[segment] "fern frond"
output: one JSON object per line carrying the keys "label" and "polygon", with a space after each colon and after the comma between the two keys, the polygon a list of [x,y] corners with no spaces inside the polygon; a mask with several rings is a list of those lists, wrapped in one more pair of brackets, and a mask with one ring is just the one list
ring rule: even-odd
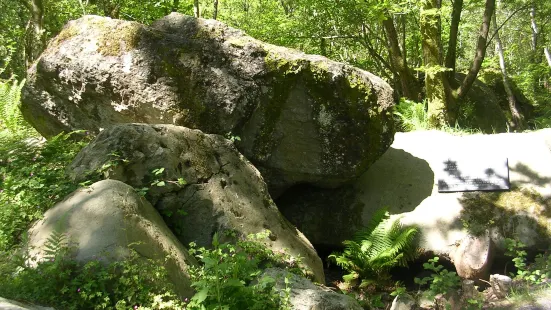
{"label": "fern frond", "polygon": [[25,122],[20,111],[20,101],[21,91],[26,80],[19,82],[13,79],[9,80],[5,81],[0,80],[0,127],[4,127],[13,132],[25,126]]}
{"label": "fern frond", "polygon": [[374,213],[367,226],[366,226],[361,230],[357,233],[355,235],[353,240],[358,243],[359,243],[363,240],[367,239],[371,236],[373,231],[379,228],[381,230],[380,225],[384,220],[389,218],[389,214],[386,208],[381,208]]}
{"label": "fern frond", "polygon": [[44,258],[48,260],[54,259],[67,245],[67,239],[66,235],[58,230],[54,230],[50,236],[47,239],[44,245],[44,254],[45,252]]}
{"label": "fern frond", "polygon": [[381,280],[389,278],[388,272],[392,268],[398,266],[407,266],[407,262],[417,257],[419,252],[415,244],[418,229],[414,227],[403,227],[399,220],[391,219],[389,214],[385,208],[376,211],[369,224],[363,229],[355,235],[354,240],[348,240],[343,242],[345,248],[342,254],[334,253],[329,257],[336,261],[339,266],[352,273],[357,274],[367,283],[374,278]]}

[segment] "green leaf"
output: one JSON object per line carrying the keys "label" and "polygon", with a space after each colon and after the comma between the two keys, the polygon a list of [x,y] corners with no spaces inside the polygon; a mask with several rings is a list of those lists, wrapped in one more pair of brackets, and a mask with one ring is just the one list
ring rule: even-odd
{"label": "green leaf", "polygon": [[209,289],[207,286],[200,291],[195,294],[192,298],[192,299],[195,303],[200,304],[204,302],[207,298],[208,297]]}
{"label": "green leaf", "polygon": [[163,181],[160,181],[156,183],[156,186],[161,187],[163,187],[167,184]]}

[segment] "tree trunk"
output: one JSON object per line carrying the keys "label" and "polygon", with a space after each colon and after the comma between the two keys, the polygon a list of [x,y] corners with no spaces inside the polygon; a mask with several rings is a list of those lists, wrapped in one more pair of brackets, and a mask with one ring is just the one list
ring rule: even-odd
{"label": "tree trunk", "polygon": [[[510,86],[509,79],[506,68],[505,60],[504,56],[502,43],[499,35],[499,31],[496,31],[495,37],[496,43],[496,49],[498,53],[500,66],[501,69],[504,87],[507,95],[509,106],[512,118],[512,128],[516,130],[522,130],[524,127],[524,117],[519,111],[517,102]],[[495,13],[492,18],[493,25],[497,30],[497,25]]]}
{"label": "tree trunk", "polygon": [[544,53],[548,63],[549,67],[551,67],[551,54],[548,48],[546,46],[544,49]]}
{"label": "tree trunk", "polygon": [[536,22],[536,9],[535,4],[533,4],[530,11],[531,27],[532,31],[531,42],[531,48],[533,52],[534,56],[537,49],[537,42],[539,31]]}
{"label": "tree trunk", "polygon": [[200,11],[199,4],[199,0],[194,0],[194,15],[196,18],[200,18]]}
{"label": "tree trunk", "polygon": [[43,16],[44,14],[44,9],[42,0],[20,0],[22,4],[26,7],[30,14],[30,16],[26,27],[25,42],[25,66],[28,68],[40,55],[44,49],[46,44],[46,42]]}
{"label": "tree trunk", "polygon": [[494,12],[495,6],[495,0],[486,0],[485,8],[482,25],[479,32],[479,36],[477,42],[476,52],[473,61],[472,65],[469,71],[458,90],[456,92],[454,98],[459,101],[464,98],[464,97],[476,79],[476,78],[481,67],[483,61],[485,57],[486,49],[487,45],[486,44],[490,26],[491,18]]}
{"label": "tree trunk", "polygon": [[438,10],[438,4],[437,0],[423,0],[420,15],[420,25],[422,37],[422,45],[425,73],[425,77],[426,97],[428,105],[428,120],[431,127],[438,128],[442,127],[451,122],[456,120],[450,113],[449,100],[449,85],[442,69],[442,62],[440,32],[440,13]]}
{"label": "tree trunk", "polygon": [[461,16],[463,5],[463,0],[455,0],[453,3],[450,30],[448,49],[446,56],[445,63],[445,67],[452,70],[446,73],[449,82],[455,81],[455,74],[457,53],[457,44],[458,32]]}
{"label": "tree trunk", "polygon": [[217,19],[218,11],[218,0],[214,0],[213,11],[213,19],[215,20]]}
{"label": "tree trunk", "polygon": [[402,92],[402,96],[415,101],[419,101],[421,91],[413,75],[409,69],[406,61],[403,57],[398,41],[398,36],[391,16],[387,16],[387,18],[382,22],[385,30],[390,48],[390,54],[391,64],[400,82]]}
{"label": "tree trunk", "polygon": [[172,12],[178,12],[179,7],[180,3],[180,0],[173,0],[171,11]]}

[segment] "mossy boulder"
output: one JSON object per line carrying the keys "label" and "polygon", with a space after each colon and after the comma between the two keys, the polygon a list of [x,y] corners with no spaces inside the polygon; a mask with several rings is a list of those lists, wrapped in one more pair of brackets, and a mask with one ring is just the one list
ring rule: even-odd
{"label": "mossy boulder", "polygon": [[102,171],[110,178],[124,182],[147,193],[146,198],[163,216],[167,224],[184,245],[194,241],[198,246],[211,247],[215,232],[224,237],[245,238],[252,234],[269,232],[269,236],[263,241],[267,247],[277,252],[285,251],[296,258],[301,257],[303,266],[310,270],[316,281],[324,283],[324,275],[322,262],[310,242],[292,225],[283,217],[270,197],[266,185],[257,169],[236,150],[231,141],[217,135],[204,134],[200,131],[172,125],[122,124],[108,128],[78,154],[69,168],[69,176],[78,181],[88,180],[89,172]]}
{"label": "mossy boulder", "polygon": [[[508,96],[505,90],[502,73],[496,69],[481,70],[479,74],[479,79],[486,84],[489,88],[493,90],[498,100],[500,106],[509,120],[512,118],[508,101]],[[522,114],[527,120],[532,119],[535,115],[535,108],[517,85],[512,79],[509,79],[509,83],[519,109]]]}
{"label": "mossy boulder", "polygon": [[239,150],[259,168],[268,183],[271,193],[277,195],[296,183],[308,183],[324,187],[337,187],[361,175],[391,144],[394,131],[392,118],[393,92],[388,83],[366,71],[322,57],[264,43],[218,21],[199,19],[174,13],[148,26],[97,16],[86,16],[68,24],[28,72],[28,80],[22,94],[22,110],[25,117],[43,136],[50,137],[62,131],[81,129],[96,132],[113,124],[134,122],[172,124],[240,138],[236,144]]}
{"label": "mossy boulder", "polygon": [[[458,123],[461,128],[471,128],[480,130],[485,133],[499,133],[507,131],[507,120],[506,115],[500,105],[501,102],[494,90],[477,78],[463,100],[458,102],[459,108]],[[458,86],[464,79],[466,74],[460,73],[455,73],[455,82]]]}

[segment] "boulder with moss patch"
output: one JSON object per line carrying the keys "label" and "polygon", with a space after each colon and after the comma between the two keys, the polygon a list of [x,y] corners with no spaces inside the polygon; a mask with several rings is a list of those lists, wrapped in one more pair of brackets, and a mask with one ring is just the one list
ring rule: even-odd
{"label": "boulder with moss patch", "polygon": [[263,43],[217,21],[199,19],[174,13],[148,26],[96,16],[86,16],[67,25],[28,72],[28,81],[22,94],[22,110],[25,117],[41,134],[48,137],[63,131],[82,129],[97,131],[112,124],[135,122],[173,124],[201,130],[205,132],[240,137],[237,145],[240,151],[258,167],[265,177],[272,193],[278,194],[296,183],[308,183],[326,187],[338,186],[355,178],[367,169],[391,144],[394,131],[392,117],[393,96],[391,87],[381,79],[366,71],[316,55],[308,55],[294,50]]}
{"label": "boulder with moss patch", "polygon": [[[79,181],[86,180],[88,171],[104,170],[110,178],[122,181],[138,189],[148,189],[146,197],[164,217],[168,225],[183,243],[195,242],[200,246],[210,247],[214,233],[218,232],[222,236],[231,235],[243,237],[269,230],[269,235],[265,242],[267,247],[277,252],[286,251],[294,257],[302,256],[302,264],[311,270],[316,281],[324,283],[324,274],[321,260],[308,240],[292,225],[283,217],[271,199],[261,175],[255,167],[238,152],[230,141],[220,136],[204,134],[200,131],[172,125],[124,124],[114,126],[103,131],[86,147],[77,156],[69,168],[70,176]],[[101,167],[110,167],[107,171]]]}

